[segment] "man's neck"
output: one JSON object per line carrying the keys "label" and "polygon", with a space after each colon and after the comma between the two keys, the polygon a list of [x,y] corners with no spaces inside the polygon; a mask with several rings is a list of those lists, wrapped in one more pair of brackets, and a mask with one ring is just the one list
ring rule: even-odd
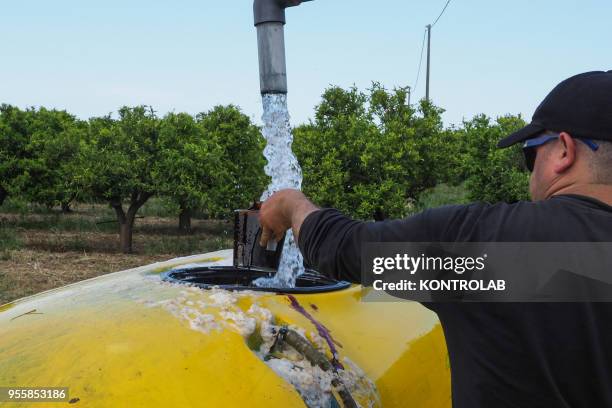
{"label": "man's neck", "polygon": [[600,184],[573,184],[562,188],[552,193],[549,197],[557,195],[565,195],[570,194],[581,195],[591,197],[612,206],[612,185]]}

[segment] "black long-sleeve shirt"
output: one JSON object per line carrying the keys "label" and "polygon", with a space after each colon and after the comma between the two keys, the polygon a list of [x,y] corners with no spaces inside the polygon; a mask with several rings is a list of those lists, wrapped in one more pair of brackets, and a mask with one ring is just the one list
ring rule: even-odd
{"label": "black long-sleeve shirt", "polygon": [[[454,408],[580,407],[589,408],[612,407],[612,303],[427,303],[427,307],[436,312],[444,329],[451,367],[452,396]],[[405,219],[380,222],[362,222],[353,220],[332,209],[325,209],[312,213],[305,219],[300,231],[299,246],[307,264],[330,276],[359,283],[361,276],[361,245],[367,242],[612,242],[612,207],[592,198],[574,195],[560,195],[544,201],[489,205],[480,203],[462,206],[448,206],[429,210]]]}

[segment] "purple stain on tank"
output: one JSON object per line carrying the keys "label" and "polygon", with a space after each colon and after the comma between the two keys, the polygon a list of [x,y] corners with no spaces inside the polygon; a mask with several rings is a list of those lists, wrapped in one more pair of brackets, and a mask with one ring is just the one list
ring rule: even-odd
{"label": "purple stain on tank", "polygon": [[334,340],[329,330],[323,324],[319,322],[305,309],[301,305],[295,297],[290,294],[286,294],[289,299],[292,307],[301,314],[305,316],[316,328],[319,335],[325,340],[329,347],[333,357],[332,364],[337,369],[344,369],[343,365],[342,365],[338,359],[339,356],[336,348],[336,344],[341,347],[343,346]]}

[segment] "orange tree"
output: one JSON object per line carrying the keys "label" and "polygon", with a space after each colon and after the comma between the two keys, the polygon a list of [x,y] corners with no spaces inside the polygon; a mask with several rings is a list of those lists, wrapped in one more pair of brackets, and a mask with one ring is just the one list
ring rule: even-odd
{"label": "orange tree", "polygon": [[160,157],[159,128],[159,120],[152,109],[144,106],[132,107],[121,107],[118,120],[113,120],[110,116],[90,119],[87,143],[82,147],[80,157],[80,171],[77,178],[80,184],[94,200],[106,200],[115,211],[119,225],[121,250],[125,253],[132,253],[132,238],[134,222],[137,212],[156,191],[154,175],[154,167]]}
{"label": "orange tree", "polygon": [[184,113],[169,113],[161,121],[159,137],[159,144],[160,148],[159,157],[154,168],[154,177],[156,189],[160,195],[168,199],[179,207],[179,231],[184,232],[191,232],[191,216],[194,211],[207,207],[213,198],[213,192],[218,185],[227,181],[225,166],[222,164],[220,147],[207,138],[202,127],[198,125],[191,115]]}
{"label": "orange tree", "polygon": [[364,219],[383,219],[389,217],[400,217],[406,214],[421,192],[446,178],[448,144],[443,141],[448,132],[443,132],[441,117],[442,110],[424,101],[415,108],[407,103],[407,88],[397,88],[390,91],[375,83],[367,93],[360,91],[354,87],[347,90],[337,87],[331,87],[324,92],[321,102],[316,108],[314,121],[294,129],[294,150],[303,169],[304,179],[304,191],[320,205],[334,207],[352,216]]}
{"label": "orange tree", "polygon": [[519,116],[507,115],[498,118],[494,121],[484,115],[478,115],[469,121],[465,121],[462,128],[457,130],[456,136],[461,140],[460,164],[458,167],[462,173],[461,177],[465,179],[470,199],[479,201],[490,202],[504,201],[509,202],[529,199],[528,187],[529,181],[529,174],[524,165],[520,145],[505,149],[498,149],[496,146],[499,140],[524,126],[526,122]]}
{"label": "orange tree", "polygon": [[26,110],[28,141],[25,149],[26,154],[22,161],[22,171],[16,180],[16,186],[19,190],[21,196],[30,202],[35,202],[51,207],[59,204],[64,212],[69,211],[70,203],[77,197],[78,189],[74,182],[74,177],[77,170],[76,161],[82,140],[87,130],[87,123],[79,120],[65,111],[49,110],[41,107],[40,109],[30,109]]}
{"label": "orange tree", "polygon": [[0,105],[0,206],[9,195],[18,193],[19,190],[16,185],[17,178],[24,173],[24,160],[28,158],[27,147],[30,141],[30,134],[28,131],[28,125],[27,112],[23,111],[16,107],[5,104]]}
{"label": "orange tree", "polygon": [[225,218],[231,215],[235,209],[244,208],[251,202],[259,199],[269,180],[264,171],[265,160],[263,153],[265,142],[258,127],[251,122],[250,118],[233,105],[215,107],[209,111],[198,114],[196,120],[211,151],[221,164],[215,168],[215,181],[208,192],[205,202],[205,209],[208,215],[212,217]]}

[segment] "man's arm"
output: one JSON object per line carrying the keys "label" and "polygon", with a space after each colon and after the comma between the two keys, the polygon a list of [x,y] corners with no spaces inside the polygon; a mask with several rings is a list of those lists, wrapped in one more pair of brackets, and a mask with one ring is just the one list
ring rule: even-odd
{"label": "man's arm", "polygon": [[[292,228],[295,239],[298,244],[306,262],[320,272],[334,278],[348,280],[354,282],[360,282],[360,244],[355,247],[341,251],[343,241],[348,232],[363,223],[344,216],[336,210],[330,209],[320,209],[311,202],[301,191],[290,189],[285,189],[274,194],[262,204],[260,212],[260,223],[263,229],[260,242],[260,246],[266,246],[270,239],[280,240],[288,229]],[[302,228],[305,223],[306,227]]]}
{"label": "man's arm", "polygon": [[284,189],[274,194],[267,200],[262,205],[260,212],[260,222],[263,229],[260,242],[260,245],[265,247],[271,238],[279,241],[288,229],[291,227],[296,241],[298,241],[301,227],[306,217],[312,213],[319,210],[300,190]]}
{"label": "man's arm", "polygon": [[353,220],[334,209],[320,209],[313,204],[298,190],[281,190],[265,201],[261,208],[260,221],[264,231],[261,244],[265,245],[271,237],[280,239],[288,228],[292,228],[296,239],[306,262],[322,273],[335,278],[347,280],[358,283],[361,281],[361,258],[362,244],[368,242],[400,242],[404,241],[425,242],[429,241],[428,229],[425,223],[426,217],[420,214],[406,219],[380,222],[365,222]]}

